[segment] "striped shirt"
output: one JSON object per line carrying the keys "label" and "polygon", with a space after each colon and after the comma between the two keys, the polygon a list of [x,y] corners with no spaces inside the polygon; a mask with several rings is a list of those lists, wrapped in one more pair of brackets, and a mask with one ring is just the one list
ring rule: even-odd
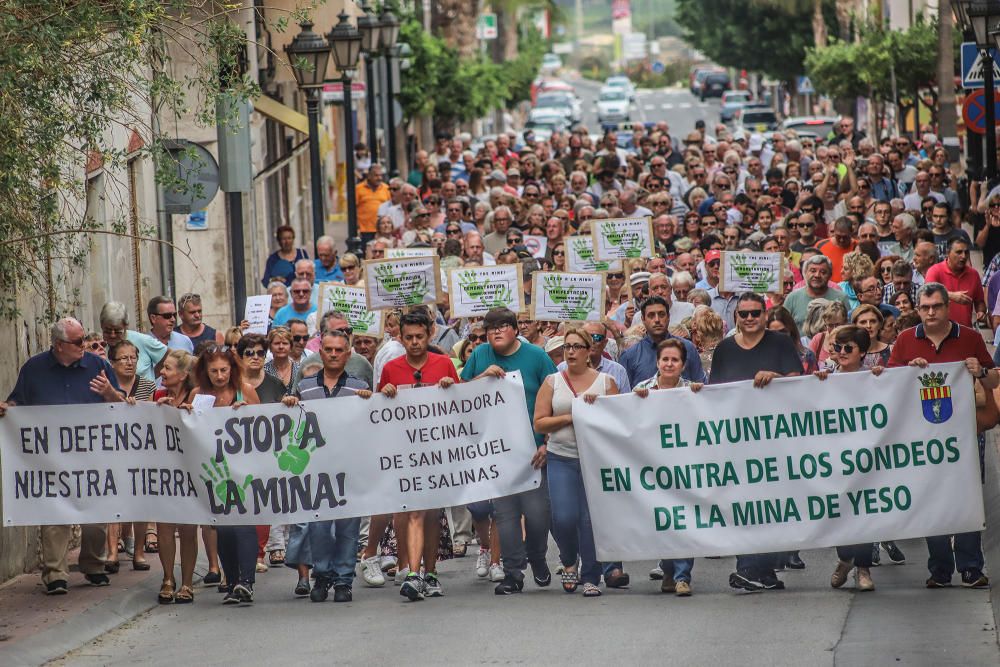
{"label": "striped shirt", "polygon": [[324,372],[321,371],[314,376],[303,378],[299,383],[296,393],[301,400],[317,400],[325,398],[352,396],[360,390],[368,390],[369,386],[366,382],[345,372],[341,374],[337,384],[332,389],[328,389],[323,382]]}

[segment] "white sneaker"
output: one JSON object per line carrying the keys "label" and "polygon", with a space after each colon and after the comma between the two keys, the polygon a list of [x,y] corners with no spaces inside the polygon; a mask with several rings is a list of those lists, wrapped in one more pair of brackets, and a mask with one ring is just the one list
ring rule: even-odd
{"label": "white sneaker", "polygon": [[658,565],[650,570],[649,575],[650,580],[662,580],[664,577],[664,572]]}
{"label": "white sneaker", "polygon": [[391,556],[384,556],[380,557],[379,566],[382,572],[385,572],[397,566],[397,561],[396,557],[389,555]]}
{"label": "white sneaker", "polygon": [[404,568],[398,569],[396,574],[394,578],[394,584],[402,585],[410,571],[408,567]]}
{"label": "white sneaker", "polygon": [[480,549],[476,562],[475,571],[478,578],[485,578],[490,572],[490,568],[491,554],[489,550]]}
{"label": "white sneaker", "polygon": [[380,587],[385,585],[385,578],[379,566],[379,558],[376,556],[362,560],[362,577],[366,584],[373,587]]}
{"label": "white sneaker", "polygon": [[505,576],[505,573],[501,565],[497,564],[493,564],[489,566],[489,580],[492,582],[499,582],[503,580]]}

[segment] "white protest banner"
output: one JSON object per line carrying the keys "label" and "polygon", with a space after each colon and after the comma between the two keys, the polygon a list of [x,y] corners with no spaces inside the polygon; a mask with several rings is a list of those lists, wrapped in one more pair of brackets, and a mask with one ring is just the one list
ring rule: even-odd
{"label": "white protest banner", "polygon": [[620,260],[608,261],[595,259],[593,247],[593,236],[569,236],[564,238],[564,246],[566,250],[566,266],[568,271],[578,273],[605,272],[622,272],[622,264]]}
{"label": "white protest banner", "polygon": [[436,249],[431,247],[422,248],[419,247],[415,248],[387,248],[385,251],[385,258],[391,258],[431,257],[437,254]]}
{"label": "white protest banner", "polygon": [[540,474],[529,465],[535,448],[522,385],[518,380],[489,378],[441,389],[437,386],[402,390],[395,399],[348,397],[308,401],[293,409],[277,404],[214,408],[192,414],[152,403],[10,408],[0,422],[4,525],[26,525],[153,521],[199,524],[267,524],[304,522],[454,506],[529,490],[540,485]]}
{"label": "white protest banner", "polygon": [[249,296],[246,302],[244,319],[248,321],[250,325],[244,332],[246,334],[254,334],[267,335],[271,301],[272,298],[270,294]]}
{"label": "white protest banner", "polygon": [[649,217],[635,218],[597,219],[591,220],[594,255],[597,259],[604,260],[644,258],[651,257],[655,246],[651,221]]}
{"label": "white protest banner", "polygon": [[540,258],[545,258],[547,251],[547,237],[538,235],[523,235],[523,243],[528,250],[532,253],[532,257],[542,259]]}
{"label": "white protest banner", "polygon": [[652,391],[646,400],[632,394],[598,399],[592,407],[576,400],[573,413],[584,484],[600,561],[695,557],[787,551],[983,530],[984,515],[975,424],[973,383],[962,362],[886,370],[879,378],[867,371],[831,375],[824,382],[813,376],[778,379],[757,390],[750,381],[705,387],[697,394],[686,388]]}
{"label": "white protest banner", "polygon": [[532,319],[544,321],[601,321],[604,304],[604,273],[586,273],[537,272],[533,274],[532,291]]}
{"label": "white protest banner", "polygon": [[320,285],[319,301],[320,305],[319,312],[324,313],[332,311],[338,311],[346,315],[354,334],[378,337],[382,336],[382,311],[368,311],[364,288],[347,286],[339,283],[325,282]]}
{"label": "white protest banner", "polygon": [[368,260],[364,261],[364,279],[368,310],[392,309],[428,303],[434,303],[443,300],[441,275],[438,257],[434,256],[390,259]]}
{"label": "white protest banner", "polygon": [[720,290],[733,293],[754,292],[762,294],[767,293],[782,293],[782,285],[784,258],[781,253],[743,252],[722,251],[721,255],[720,274]]}
{"label": "white protest banner", "polygon": [[516,313],[524,312],[524,296],[522,280],[521,263],[479,267],[468,267],[451,270],[449,276],[449,287],[450,311],[451,317],[481,317],[494,308],[507,308]]}

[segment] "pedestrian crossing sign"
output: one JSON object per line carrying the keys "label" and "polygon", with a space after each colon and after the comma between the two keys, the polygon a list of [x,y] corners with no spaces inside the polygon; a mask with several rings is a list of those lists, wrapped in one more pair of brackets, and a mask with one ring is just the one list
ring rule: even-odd
{"label": "pedestrian crossing sign", "polygon": [[[974,42],[963,42],[961,46],[962,88],[970,89],[984,87],[983,54]],[[993,78],[1000,86],[1000,66],[997,61],[1000,57],[997,49],[990,49],[990,53],[993,59]]]}

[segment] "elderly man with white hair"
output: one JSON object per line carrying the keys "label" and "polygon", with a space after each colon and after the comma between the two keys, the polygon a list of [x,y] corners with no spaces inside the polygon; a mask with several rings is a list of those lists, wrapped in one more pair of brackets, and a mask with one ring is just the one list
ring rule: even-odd
{"label": "elderly man with white hair", "polygon": [[99,317],[99,321],[103,337],[109,349],[118,342],[127,340],[137,348],[138,356],[136,375],[154,382],[160,365],[168,350],[166,345],[152,336],[128,328],[129,321],[128,310],[122,303],[112,301],[103,305]]}
{"label": "elderly man with white hair", "polygon": [[[0,418],[16,406],[35,406],[91,404],[124,400],[111,366],[105,359],[84,350],[85,329],[78,320],[68,317],[59,320],[51,328],[51,347],[46,351],[31,357],[21,368],[15,385],[5,402],[0,402]],[[47,595],[64,595],[68,593],[69,568],[67,558],[72,531],[71,525],[47,525],[41,527],[42,578]],[[80,571],[90,586],[107,586],[109,582],[103,557],[107,537],[106,524],[81,525],[82,531],[80,553],[78,561]]]}

